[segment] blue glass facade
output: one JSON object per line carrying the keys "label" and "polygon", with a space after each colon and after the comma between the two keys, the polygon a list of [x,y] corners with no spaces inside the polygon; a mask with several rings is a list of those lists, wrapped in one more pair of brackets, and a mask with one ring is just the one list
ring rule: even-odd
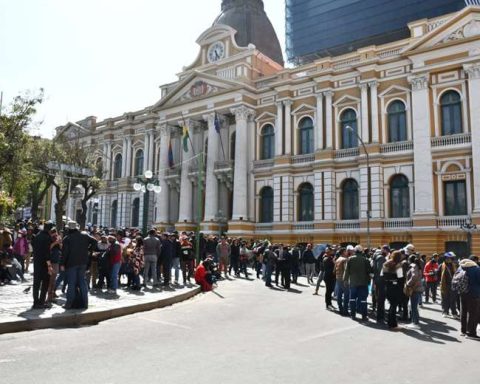
{"label": "blue glass facade", "polygon": [[333,56],[346,53],[368,45],[377,45],[409,37],[407,23],[424,18],[432,18],[460,10],[467,4],[476,4],[478,0],[286,0],[286,41],[288,61],[300,63],[311,61],[318,57]]}

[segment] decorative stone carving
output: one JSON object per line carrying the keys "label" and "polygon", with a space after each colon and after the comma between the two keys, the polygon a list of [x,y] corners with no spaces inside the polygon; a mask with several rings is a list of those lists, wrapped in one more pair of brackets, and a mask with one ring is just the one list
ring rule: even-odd
{"label": "decorative stone carving", "polygon": [[194,83],[186,93],[180,97],[180,101],[186,101],[206,96],[218,92],[219,88],[201,80]]}
{"label": "decorative stone carving", "polygon": [[412,87],[412,90],[415,91],[426,89],[428,88],[429,80],[429,75],[427,74],[421,74],[423,75],[412,76],[408,78],[408,80]]}
{"label": "decorative stone carving", "polygon": [[231,111],[235,116],[235,118],[237,122],[241,120],[246,121],[256,115],[253,109],[248,108],[244,106],[239,106],[241,107],[232,108]]}
{"label": "decorative stone carving", "polygon": [[464,70],[467,74],[470,79],[479,79],[480,77],[480,63],[476,63],[476,64],[469,65],[464,66]]}
{"label": "decorative stone carving", "polygon": [[442,44],[448,42],[480,35],[480,21],[476,20],[471,20],[469,23],[463,26],[455,31],[451,34],[446,37],[442,40]]}

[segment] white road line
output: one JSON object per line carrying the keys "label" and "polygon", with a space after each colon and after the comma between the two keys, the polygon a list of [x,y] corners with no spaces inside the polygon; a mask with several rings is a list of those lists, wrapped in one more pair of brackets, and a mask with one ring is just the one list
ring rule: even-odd
{"label": "white road line", "polygon": [[138,318],[143,320],[152,322],[160,324],[165,325],[176,327],[183,329],[191,330],[193,328],[186,326],[182,325],[168,322],[155,319],[148,318],[144,317],[138,317]]}
{"label": "white road line", "polygon": [[17,361],[14,359],[0,359],[0,364],[5,363],[11,363]]}
{"label": "white road line", "polygon": [[316,335],[300,340],[300,342],[306,342],[325,337],[330,336],[347,331],[349,331],[360,327],[359,323],[351,326],[342,328],[335,329],[330,331],[326,332]]}

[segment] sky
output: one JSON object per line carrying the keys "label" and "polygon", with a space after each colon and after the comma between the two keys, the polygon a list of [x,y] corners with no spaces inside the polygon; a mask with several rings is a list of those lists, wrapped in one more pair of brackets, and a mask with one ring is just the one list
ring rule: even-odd
{"label": "sky", "polygon": [[[3,93],[4,108],[18,93],[45,88],[45,101],[39,109],[35,120],[41,123],[34,133],[47,137],[53,137],[55,127],[93,115],[99,120],[142,109],[160,100],[160,85],[176,81],[176,74],[194,61],[198,53],[198,45],[194,42],[213,22],[220,11],[221,0],[0,0],[0,89]],[[283,49],[285,40],[284,0],[264,0],[266,11],[277,33]]]}

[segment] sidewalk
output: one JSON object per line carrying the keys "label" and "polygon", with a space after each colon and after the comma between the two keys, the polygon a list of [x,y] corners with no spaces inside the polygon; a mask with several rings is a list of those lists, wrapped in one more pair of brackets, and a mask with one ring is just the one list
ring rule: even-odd
{"label": "sidewalk", "polygon": [[[200,288],[195,284],[184,286],[180,285],[174,289],[160,288],[156,289],[148,288],[139,292],[121,288],[117,290],[118,298],[104,292],[89,292],[89,308],[85,310],[71,310],[67,311],[61,307],[65,302],[65,294],[61,295],[51,309],[31,309],[33,302],[32,291],[33,275],[25,274],[27,282],[16,285],[0,286],[0,334],[35,330],[39,329],[61,327],[77,327],[83,325],[92,325],[105,320],[144,311],[165,307],[191,298],[201,292]],[[24,293],[25,289],[29,289],[28,293]]]}

